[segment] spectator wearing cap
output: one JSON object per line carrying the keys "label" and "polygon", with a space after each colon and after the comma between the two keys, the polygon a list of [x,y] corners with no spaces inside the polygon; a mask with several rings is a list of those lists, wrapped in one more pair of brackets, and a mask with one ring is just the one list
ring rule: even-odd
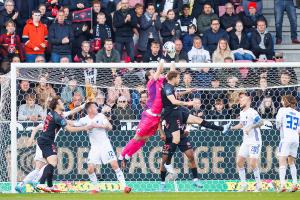
{"label": "spectator wearing cap", "polygon": [[188,27],[188,34],[186,34],[184,35],[182,41],[183,39],[183,49],[185,52],[189,52],[192,48],[193,44],[193,39],[196,35],[196,26],[194,24],[190,24]]}
{"label": "spectator wearing cap", "polygon": [[269,86],[268,79],[263,77],[259,79],[259,89],[254,90],[250,92],[250,93],[252,97],[252,101],[251,106],[255,108],[258,108],[260,104],[266,96],[267,97],[272,97],[274,100],[274,90],[270,88],[268,88]]}
{"label": "spectator wearing cap", "polygon": [[258,20],[257,23],[257,30],[252,34],[251,39],[251,50],[258,59],[264,60],[268,59],[269,60],[273,59],[274,53],[274,45],[272,36],[267,30],[266,21],[262,20]]}
{"label": "spectator wearing cap", "polygon": [[300,42],[297,38],[297,19],[296,8],[293,0],[274,0],[275,23],[276,31],[276,44],[281,44],[282,42],[282,30],[283,16],[285,11],[286,11],[289,19],[290,25],[291,39],[293,44],[300,44]]}
{"label": "spectator wearing cap", "polygon": [[138,50],[144,55],[147,51],[149,51],[152,42],[155,41],[159,42],[160,40],[159,32],[161,28],[161,23],[160,18],[156,12],[155,13],[155,8],[153,4],[148,4],[147,7],[146,12],[142,15],[141,20],[139,36],[139,38],[137,46]]}
{"label": "spectator wearing cap", "polygon": [[36,99],[35,94],[28,94],[26,95],[25,96],[26,104],[22,104],[19,108],[18,113],[18,120],[23,121],[27,121],[25,120],[32,121],[36,121],[44,119],[44,118],[46,115],[46,114],[43,109],[40,105],[36,104]]}
{"label": "spectator wearing cap", "polygon": [[21,35],[22,30],[21,23],[19,13],[15,7],[15,2],[12,0],[6,0],[4,4],[4,10],[1,10],[0,13],[0,34],[2,34],[6,33],[6,22],[10,20],[12,20],[16,25],[16,32],[20,37]]}
{"label": "spectator wearing cap", "polygon": [[248,5],[248,11],[250,12],[246,13],[245,11],[240,13],[239,14],[240,17],[242,21],[244,26],[245,32],[248,36],[248,38],[251,38],[251,34],[256,31],[257,25],[257,21],[260,20],[264,20],[267,22],[266,18],[261,14],[257,12],[257,2],[250,2]]}
{"label": "spectator wearing cap", "polygon": [[135,17],[134,16],[134,11],[131,11],[128,6],[128,0],[121,0],[121,9],[116,11],[115,12],[113,18],[113,25],[115,28],[115,47],[121,56],[122,56],[124,45],[128,56],[130,57],[131,61],[134,61],[134,53],[133,30],[137,25],[137,21]]}
{"label": "spectator wearing cap", "polygon": [[85,60],[89,57],[90,59],[91,57],[93,61],[96,60],[95,55],[94,53],[90,51],[90,43],[87,41],[83,41],[81,47],[81,52],[79,52],[75,55],[74,60],[74,62],[85,62]]}
{"label": "spectator wearing cap", "polygon": [[201,35],[199,36],[203,36],[204,32],[210,29],[211,25],[212,18],[213,19],[218,19],[218,17],[214,12],[213,14],[212,6],[208,1],[204,4],[202,12],[197,18],[197,25],[198,33]]}
{"label": "spectator wearing cap", "polygon": [[245,12],[247,16],[249,13],[249,9],[248,11],[249,5],[249,4],[254,3],[256,3],[256,9],[258,14],[262,14],[263,6],[263,0],[243,0],[242,3],[243,9]]}
{"label": "spectator wearing cap", "polygon": [[239,16],[235,14],[234,13],[234,7],[232,3],[226,3],[225,8],[225,14],[220,18],[221,28],[225,30],[226,30],[227,33],[229,33],[234,30],[236,23],[239,19]]}
{"label": "spectator wearing cap", "polygon": [[180,38],[181,34],[180,24],[175,20],[175,13],[173,9],[167,11],[166,19],[162,24],[161,31],[160,31],[163,41],[163,43],[166,43],[168,41],[174,41],[174,39],[179,38]]}
{"label": "spectator wearing cap", "polygon": [[189,62],[194,63],[204,63],[211,62],[211,58],[209,52],[203,48],[202,43],[202,41],[200,37],[199,36],[195,36],[193,39],[193,46],[191,50],[188,53]]}
{"label": "spectator wearing cap", "polygon": [[52,46],[51,61],[55,63],[59,62],[60,58],[64,56],[67,56],[71,61],[72,59],[71,55],[72,53],[72,43],[74,40],[74,34],[72,28],[72,26],[66,21],[65,20],[65,16],[63,11],[59,11],[57,15],[57,21],[51,24],[49,28],[49,42],[50,42]]}
{"label": "spectator wearing cap", "polygon": [[234,60],[234,56],[231,50],[230,49],[228,42],[226,39],[221,38],[218,43],[217,49],[215,50],[213,54],[212,59],[214,63],[223,63],[225,58],[230,57]]}
{"label": "spectator wearing cap", "polygon": [[48,35],[48,30],[46,26],[40,21],[41,17],[41,15],[40,11],[36,10],[32,12],[32,19],[27,20],[27,22],[24,28],[22,38],[25,44],[26,62],[30,62],[31,63],[35,62],[35,60],[36,56],[41,55],[45,56],[44,55],[48,42],[47,43]]}
{"label": "spectator wearing cap", "polygon": [[181,36],[188,34],[188,27],[193,24],[196,28],[197,26],[197,21],[194,17],[190,15],[190,5],[186,4],[184,4],[182,8],[182,13],[179,17],[177,21],[179,24],[181,28]]}
{"label": "spectator wearing cap", "polygon": [[219,40],[222,38],[229,40],[229,38],[227,32],[220,28],[220,21],[217,19],[212,19],[211,22],[211,28],[204,32],[203,39],[203,45],[206,50],[208,50],[211,55],[212,55],[215,50],[216,50]]}

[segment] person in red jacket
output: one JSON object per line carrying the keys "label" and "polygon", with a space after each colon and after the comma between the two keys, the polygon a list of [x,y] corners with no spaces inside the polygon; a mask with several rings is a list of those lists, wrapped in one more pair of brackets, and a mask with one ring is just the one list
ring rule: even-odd
{"label": "person in red jacket", "polygon": [[8,21],[7,21],[5,25],[6,27],[7,33],[1,34],[0,37],[0,54],[2,58],[3,59],[7,59],[11,60],[15,55],[18,55],[22,61],[23,59],[24,61],[24,52],[21,44],[20,37],[15,33],[16,27],[14,21],[10,20]]}
{"label": "person in red jacket", "polygon": [[45,50],[47,46],[48,42],[47,43],[48,32],[47,27],[43,24],[41,23],[40,18],[41,20],[41,15],[40,11],[36,10],[32,12],[32,19],[27,20],[27,22],[24,28],[22,37],[24,41],[25,45],[26,62],[35,62],[35,60],[36,56],[40,55],[44,56]]}

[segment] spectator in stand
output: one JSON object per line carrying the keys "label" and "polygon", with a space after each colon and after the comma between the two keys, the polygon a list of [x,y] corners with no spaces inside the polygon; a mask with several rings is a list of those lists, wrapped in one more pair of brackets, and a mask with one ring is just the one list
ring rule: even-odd
{"label": "spectator in stand", "polygon": [[49,29],[49,42],[51,43],[52,49],[51,57],[51,61],[55,63],[58,63],[61,57],[66,56],[71,60],[72,60],[71,54],[72,52],[72,43],[74,39],[74,34],[72,28],[72,27],[69,23],[65,22],[65,16],[63,11],[58,11],[57,17],[57,21],[51,24],[50,28]]}
{"label": "spectator in stand", "polygon": [[95,100],[96,105],[97,103],[98,108],[98,112],[101,112],[103,107],[106,106],[105,103],[105,96],[104,92],[103,92],[100,90],[98,90],[97,93]]}
{"label": "spectator in stand", "polygon": [[41,76],[39,79],[38,84],[35,88],[34,90],[37,96],[37,100],[39,105],[40,105],[44,108],[47,108],[48,104],[48,100],[56,96],[56,93],[52,86],[48,83],[47,84],[47,80],[46,76]]}
{"label": "spectator in stand", "polygon": [[62,56],[59,61],[61,63],[70,63],[70,60],[68,56]]}
{"label": "spectator in stand", "polygon": [[268,88],[268,83],[267,78],[262,77],[262,78],[259,79],[259,89],[254,90],[251,92],[252,100],[251,106],[255,108],[256,109],[258,108],[260,104],[263,100],[266,97],[270,97],[274,98],[274,90]]}
{"label": "spectator in stand", "polygon": [[267,30],[266,23],[266,21],[262,20],[258,20],[257,23],[257,30],[252,34],[251,39],[251,49],[254,54],[258,59],[262,60],[266,60],[266,59],[270,60],[273,59],[274,53],[274,45],[273,41],[272,36]]}
{"label": "spectator in stand", "polygon": [[51,24],[52,22],[53,21],[49,19],[46,14],[46,5],[44,4],[40,4],[38,8],[39,12],[40,10],[41,18],[40,20],[42,23],[43,24],[48,28]]}
{"label": "spectator in stand", "polygon": [[201,37],[195,36],[193,40],[193,46],[191,50],[188,53],[189,62],[194,63],[206,63],[211,62],[211,58],[209,52],[203,48],[202,43]]}
{"label": "spectator in stand", "polygon": [[258,111],[260,115],[263,119],[274,119],[276,115],[277,109],[276,109],[273,101],[271,97],[268,96],[264,98],[261,103],[259,107],[258,106]]}
{"label": "spectator in stand", "polygon": [[234,30],[236,23],[239,19],[239,16],[235,14],[234,13],[234,8],[233,4],[229,2],[230,3],[226,3],[225,8],[226,10],[224,15],[220,18],[221,26],[222,29],[226,30],[227,33],[229,33]]}
{"label": "spectator in stand", "polygon": [[[183,45],[181,40],[179,39],[177,39],[174,41],[175,45],[175,51],[176,49],[175,58],[175,62],[179,62],[183,60],[185,60],[187,63],[189,60],[187,53],[183,50]],[[168,60],[166,57],[167,62],[169,62],[172,60]]]}
{"label": "spectator in stand", "polygon": [[204,68],[200,68],[199,71],[194,71],[193,73],[193,77],[195,77],[195,82],[198,84],[195,84],[199,87],[207,88],[210,87],[212,81],[215,75],[214,70],[210,68],[206,67]]}
{"label": "spectator in stand", "polygon": [[[239,77],[239,69],[235,68],[220,68],[222,69],[217,69],[216,72],[217,77],[220,77],[221,85],[224,87],[226,87],[227,83],[227,79],[232,76]],[[233,63],[234,61],[232,57],[228,57],[224,58],[224,63]]]}
{"label": "spectator in stand", "polygon": [[234,56],[230,49],[227,39],[221,38],[218,43],[218,47],[217,48],[214,52],[212,57],[213,63],[223,63],[225,58],[230,57],[234,60]]}
{"label": "spectator in stand", "polygon": [[161,23],[160,19],[158,15],[155,11],[155,8],[153,4],[148,4],[147,7],[146,11],[141,18],[140,30],[139,35],[139,39],[137,47],[138,49],[141,53],[143,55],[148,51],[150,50],[151,44],[154,41],[160,42],[159,32],[161,28]]}
{"label": "spectator in stand", "polygon": [[74,62],[85,62],[86,58],[91,57],[94,62],[96,60],[95,55],[94,53],[90,51],[90,42],[86,41],[83,41],[81,47],[81,52],[79,52],[75,55],[74,60]]}
{"label": "spectator in stand", "polygon": [[26,104],[22,104],[19,108],[18,113],[18,120],[23,121],[31,121],[36,122],[34,121],[42,120],[45,118],[46,114],[41,106],[35,103],[36,102],[36,98],[35,94],[28,94],[25,96]]}
{"label": "spectator in stand", "polygon": [[177,21],[178,22],[180,27],[181,27],[181,35],[182,37],[190,32],[188,32],[188,27],[191,25],[195,25],[193,26],[197,27],[197,21],[194,17],[190,15],[190,5],[186,4],[184,4],[182,8],[182,13]]}
{"label": "spectator in stand", "polygon": [[34,92],[32,88],[30,88],[30,84],[29,81],[25,80],[21,80],[19,84],[19,87],[17,91],[17,106],[21,106],[19,105],[27,103],[25,101],[25,96],[29,94],[34,94]]}
{"label": "spectator in stand", "polygon": [[138,42],[140,30],[141,24],[141,19],[144,13],[144,9],[143,5],[138,3],[138,4],[135,5],[134,10],[134,17],[136,18],[137,24],[135,28],[133,28],[134,35],[133,38],[135,49]]}
{"label": "spectator in stand", "polygon": [[77,92],[80,93],[81,96],[84,97],[84,93],[83,89],[79,86],[77,85],[77,81],[75,79],[71,79],[68,83],[68,85],[64,87],[63,87],[61,95],[62,100],[67,104],[71,103],[73,95]]}
{"label": "spectator in stand", "polygon": [[127,54],[132,62],[134,61],[134,53],[133,32],[133,28],[135,28],[137,24],[136,18],[134,17],[134,13],[129,9],[128,4],[128,0],[121,0],[121,8],[122,9],[115,11],[113,18],[113,25],[115,28],[115,47],[121,56],[125,45],[125,47]]}
{"label": "spectator in stand", "polygon": [[[221,99],[216,99],[214,103],[214,107],[212,111],[211,109],[208,114],[208,118],[206,119],[230,119],[230,115],[229,111],[225,108],[224,101]],[[226,123],[228,122],[223,122]]]}
{"label": "spectator in stand", "polygon": [[129,3],[129,8],[136,8],[134,7],[138,4],[143,5],[144,4],[144,0],[130,0]]}
{"label": "spectator in stand", "polygon": [[163,56],[160,50],[160,46],[159,42],[155,41],[152,41],[151,44],[150,52],[145,53],[145,55],[143,57],[143,62],[148,63],[154,63],[152,62],[158,63],[163,57]]}
{"label": "spectator in stand", "polygon": [[222,38],[229,40],[229,38],[227,32],[220,28],[220,21],[217,19],[212,19],[211,24],[211,28],[204,32],[203,39],[203,45],[206,50],[208,50],[211,55],[212,55],[215,50],[216,50],[218,42]]}
{"label": "spectator in stand", "polygon": [[169,0],[163,0],[159,1],[156,1],[157,4],[159,4],[158,12],[159,12],[161,17],[163,18],[167,18],[168,12],[169,10],[173,10],[176,16],[176,19],[179,15],[180,11],[182,11],[183,1],[184,0],[175,0],[177,1]]}
{"label": "spectator in stand", "polygon": [[300,44],[300,42],[297,38],[297,19],[296,8],[293,0],[274,0],[274,9],[275,17],[276,37],[276,44],[281,44],[282,42],[282,27],[284,12],[285,10],[287,13],[287,15],[289,19],[290,25],[291,39],[293,44]]}
{"label": "spectator in stand", "polygon": [[255,2],[250,2],[248,5],[248,13],[245,12],[247,11],[242,12],[239,14],[245,28],[245,31],[249,39],[250,38],[251,38],[252,33],[256,31],[257,27],[257,21],[260,20],[264,20],[267,22],[266,18],[261,14],[260,15],[257,11],[257,3]]}
{"label": "spectator in stand", "polygon": [[91,7],[91,4],[89,0],[71,0],[70,11],[82,10],[83,9]]}
{"label": "spectator in stand", "polygon": [[255,57],[253,53],[249,50],[250,48],[250,43],[248,38],[246,34],[243,30],[243,24],[241,21],[237,21],[235,28],[235,31],[232,31],[229,36],[230,36],[230,49],[233,50],[234,58],[236,60],[251,60],[255,59]]}
{"label": "spectator in stand", "polygon": [[213,14],[212,4],[211,6],[210,2],[206,1],[206,2],[203,7],[202,13],[198,16],[197,20],[197,24],[198,34],[199,32],[200,36],[203,36],[204,32],[210,29],[211,25],[211,21],[214,19],[218,19],[218,17],[214,12]]}
{"label": "spectator in stand", "polygon": [[194,105],[193,106],[190,112],[190,114],[194,115],[195,116],[203,118],[204,117],[206,113],[203,105],[201,102],[201,99],[199,98],[193,98],[192,100],[200,102]]}
{"label": "spectator in stand", "polygon": [[35,62],[36,63],[45,63],[45,57],[42,55],[38,55],[37,57],[36,55]]}
{"label": "spectator in stand", "polygon": [[121,97],[118,97],[116,106],[113,110],[112,108],[112,113],[113,125],[113,129],[121,130],[121,125],[120,121],[123,120],[127,120],[134,119],[134,114],[128,103],[128,99],[124,96],[119,96]]}
{"label": "spectator in stand", "polygon": [[163,40],[163,44],[167,42],[168,41],[173,41],[177,38],[180,38],[181,34],[180,25],[175,19],[175,14],[174,10],[170,9],[172,10],[168,10],[167,15],[167,16],[166,20],[162,23],[161,30],[160,32]]}
{"label": "spectator in stand", "polygon": [[96,55],[96,62],[102,63],[115,63],[120,62],[120,55],[118,51],[113,48],[113,43],[111,39],[106,39],[104,42],[104,48],[99,51],[98,52]]}
{"label": "spectator in stand", "polygon": [[148,96],[146,91],[141,91],[140,95],[139,102],[135,103],[136,104],[132,103],[132,107],[131,105],[134,115],[135,115],[135,119],[140,119],[141,117],[142,112],[143,112],[146,105],[147,100]]}
{"label": "spectator in stand", "polygon": [[242,1],[243,9],[245,12],[247,16],[249,14],[249,10],[246,8],[249,8],[249,4],[254,3],[256,3],[256,9],[258,14],[262,14],[263,6],[263,0],[244,0]]}
{"label": "spectator in stand", "polygon": [[110,28],[112,31],[112,17],[108,11],[102,7],[102,3],[98,0],[94,0],[92,3],[92,7],[93,11],[92,10],[93,22],[92,20],[93,24],[93,27],[98,23],[97,18],[98,18],[98,14],[101,12],[105,14],[106,22],[106,23]]}
{"label": "spectator in stand", "polygon": [[35,59],[37,55],[44,55],[48,42],[47,43],[48,33],[47,27],[43,24],[41,23],[40,18],[41,20],[41,15],[40,11],[36,10],[32,12],[32,19],[29,19],[26,24],[23,31],[23,35],[22,37],[25,44],[26,62],[32,63],[35,62]]}
{"label": "spectator in stand", "polygon": [[[74,94],[72,98],[72,101],[66,105],[66,109],[64,110],[69,111],[74,110],[75,108],[80,106],[81,104],[82,106],[83,101],[83,97],[80,92],[74,92]],[[85,116],[85,114],[83,110],[81,110],[81,111],[69,116],[68,115],[68,119],[73,120],[79,120],[80,118]]]}
{"label": "spectator in stand", "polygon": [[74,39],[75,38],[77,39],[72,42],[72,56],[74,56],[81,51],[81,48],[82,42],[87,41],[88,41],[91,35],[90,32],[90,22],[78,22],[76,23],[72,23],[72,27],[74,35]]}
{"label": "spectator in stand", "polygon": [[20,63],[21,61],[19,56],[18,55],[14,55],[11,60],[12,63]]}
{"label": "spectator in stand", "polygon": [[107,104],[112,107],[116,102],[117,100],[120,96],[124,96],[129,102],[130,100],[130,94],[129,89],[124,86],[123,83],[122,78],[119,76],[115,77],[115,78],[113,87],[108,88]]}
{"label": "spectator in stand", "polygon": [[39,0],[39,3],[43,3],[45,6],[45,14],[44,12],[45,18],[46,18],[51,22],[53,22],[57,15],[59,9],[61,9],[62,5],[62,1],[56,0]]}
{"label": "spectator in stand", "polygon": [[70,24],[72,23],[72,17],[73,19],[72,14],[70,11],[70,10],[68,6],[64,6],[60,9],[64,12],[65,17],[65,21]]}
{"label": "spectator in stand", "polygon": [[183,37],[183,48],[185,52],[189,52],[192,48],[193,44],[193,39],[196,35],[196,26],[194,24],[190,24],[188,27],[188,34],[185,34]]}
{"label": "spectator in stand", "polygon": [[11,20],[10,20],[6,22],[5,27],[6,25],[6,30],[7,32],[0,35],[0,58],[3,57],[3,58],[12,59],[13,56],[18,55],[23,62],[24,58],[24,53],[23,48],[21,43],[20,38],[15,32],[15,23]]}
{"label": "spectator in stand", "polygon": [[6,33],[6,23],[7,21],[12,20],[15,24],[16,29],[16,33],[20,36],[21,36],[21,33],[22,29],[20,29],[21,24],[20,20],[19,13],[15,8],[15,4],[13,0],[6,0],[4,4],[4,10],[0,11],[0,34],[2,34]]}

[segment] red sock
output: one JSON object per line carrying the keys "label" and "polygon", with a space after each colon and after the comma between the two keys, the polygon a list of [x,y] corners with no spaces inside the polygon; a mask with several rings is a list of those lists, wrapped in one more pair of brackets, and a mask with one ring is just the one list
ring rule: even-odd
{"label": "red sock", "polygon": [[132,157],[133,153],[134,154],[145,145],[145,141],[143,140],[139,141],[135,141],[135,143],[129,151],[128,153],[127,151],[127,155],[130,157]]}

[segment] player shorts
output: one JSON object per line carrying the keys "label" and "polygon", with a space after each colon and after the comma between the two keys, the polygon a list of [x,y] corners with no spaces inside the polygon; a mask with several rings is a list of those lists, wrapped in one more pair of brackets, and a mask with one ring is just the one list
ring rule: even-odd
{"label": "player shorts", "polygon": [[109,140],[107,141],[103,141],[101,144],[97,145],[92,145],[90,150],[88,154],[88,159],[87,163],[90,164],[96,164],[94,165],[103,164],[107,164],[112,162],[113,161],[117,160],[116,154],[115,153]]}
{"label": "player shorts", "polygon": [[57,155],[57,149],[54,143],[54,142],[49,141],[42,138],[38,138],[37,141],[37,143],[39,147],[42,152],[42,154],[43,158],[47,158],[53,155]]}
{"label": "player shorts", "polygon": [[297,154],[299,145],[299,142],[280,142],[278,150],[278,156],[284,156],[286,157],[291,156],[295,158],[297,158]]}
{"label": "player shorts", "polygon": [[188,118],[190,114],[188,109],[184,107],[179,107],[175,109],[174,109],[166,114],[164,116],[164,120],[166,121],[167,127],[164,128],[168,129],[168,132],[172,133],[179,130],[183,130],[185,128]]}
{"label": "player shorts", "polygon": [[158,128],[158,126],[160,122],[160,116],[153,116],[148,113],[145,110],[142,114],[142,117],[140,121],[136,130],[136,134],[141,137],[149,136],[149,137],[154,135],[156,132]]}
{"label": "player shorts", "polygon": [[36,148],[34,160],[36,161],[40,161],[46,163],[48,162],[46,160],[43,156],[43,155],[42,151],[39,146],[40,145],[36,144]]}
{"label": "player shorts", "polygon": [[263,145],[259,144],[247,144],[243,142],[241,146],[240,147],[238,154],[238,155],[243,157],[246,158],[254,158],[258,159],[260,157],[261,151],[261,146]]}
{"label": "player shorts", "polygon": [[[178,146],[179,150],[183,153],[188,150],[192,149],[193,148],[190,142],[189,141],[188,137],[183,137],[185,138],[181,138],[179,143]],[[167,138],[165,143],[162,149],[162,154],[167,155],[169,153],[170,145],[172,142],[172,138]]]}

